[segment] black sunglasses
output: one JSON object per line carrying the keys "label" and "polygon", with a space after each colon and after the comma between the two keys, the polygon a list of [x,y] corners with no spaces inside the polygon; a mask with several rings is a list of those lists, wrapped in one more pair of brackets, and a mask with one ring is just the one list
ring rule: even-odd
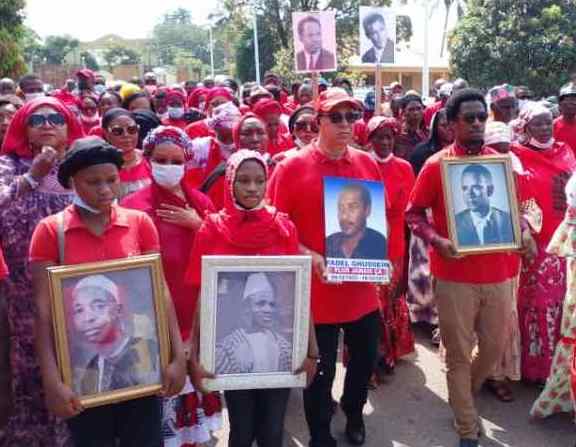
{"label": "black sunglasses", "polygon": [[129,135],[135,135],[138,131],[140,126],[136,125],[130,125],[132,126],[122,127],[118,126],[112,127],[108,129],[110,133],[115,136],[123,136],[125,133]]}
{"label": "black sunglasses", "polygon": [[66,123],[65,117],[59,113],[50,113],[48,114],[34,114],[30,115],[27,121],[28,126],[32,128],[39,128],[44,126],[47,124],[53,127],[63,127]]}
{"label": "black sunglasses", "polygon": [[486,112],[481,112],[475,113],[471,112],[469,113],[465,113],[461,115],[462,119],[468,124],[472,124],[477,120],[482,123],[486,122],[488,118],[488,113]]}
{"label": "black sunglasses", "polygon": [[334,124],[340,124],[345,120],[347,123],[352,124],[359,120],[362,116],[362,113],[357,111],[352,111],[343,113],[337,112],[332,112],[321,114],[319,115],[328,117],[330,121]]}
{"label": "black sunglasses", "polygon": [[319,130],[318,126],[315,122],[311,122],[303,121],[301,122],[296,122],[294,125],[294,129],[298,131],[311,130],[309,131],[313,132],[317,133]]}

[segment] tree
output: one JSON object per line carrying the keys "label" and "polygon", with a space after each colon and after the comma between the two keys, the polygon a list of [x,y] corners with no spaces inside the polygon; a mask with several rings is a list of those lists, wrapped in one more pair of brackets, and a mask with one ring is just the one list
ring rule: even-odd
{"label": "tree", "polygon": [[59,65],[63,63],[68,54],[79,47],[79,40],[68,36],[64,35],[62,36],[48,36],[45,40],[44,44],[39,53],[44,62],[48,64],[54,64]]}
{"label": "tree", "polygon": [[23,51],[20,42],[23,36],[23,13],[25,6],[24,0],[0,0],[0,77],[9,77],[16,78],[25,72],[26,68],[23,55]]}
{"label": "tree", "polygon": [[466,79],[476,86],[486,88],[505,82],[517,85],[526,84],[539,95],[546,95],[557,92],[558,88],[568,79],[569,71],[574,68],[576,59],[576,32],[573,24],[576,19],[576,11],[571,0],[506,0],[504,5],[500,2],[485,0],[471,0],[464,18],[459,22],[450,39],[451,63],[455,75]]}
{"label": "tree", "polygon": [[141,56],[135,50],[121,46],[116,46],[111,48],[110,48],[104,53],[103,57],[107,64],[109,68],[119,65],[130,65],[139,64],[141,60]]}
{"label": "tree", "polygon": [[100,69],[99,65],[96,59],[91,53],[87,51],[83,51],[80,55],[81,59],[86,67],[94,71],[99,71]]}

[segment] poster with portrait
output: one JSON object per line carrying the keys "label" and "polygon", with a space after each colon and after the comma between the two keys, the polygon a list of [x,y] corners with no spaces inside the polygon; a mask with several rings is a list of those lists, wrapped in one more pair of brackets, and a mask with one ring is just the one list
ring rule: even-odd
{"label": "poster with portrait", "polygon": [[459,254],[475,254],[519,249],[521,244],[519,217],[515,183],[509,155],[495,155],[487,157],[445,158],[442,162],[442,174],[450,238]]}
{"label": "poster with portrait", "polygon": [[294,12],[292,16],[295,62],[295,71],[300,73],[305,72],[328,72],[337,70],[337,52],[335,11],[325,11],[323,12]]}
{"label": "poster with portrait", "polygon": [[215,375],[215,379],[205,379],[205,387],[210,390],[262,389],[305,386],[306,379],[304,374],[294,374],[307,356],[309,322],[311,258],[307,256],[246,256],[204,256],[202,262],[200,362],[205,369]]}
{"label": "poster with portrait", "polygon": [[335,282],[357,281],[362,282],[389,283],[391,275],[391,265],[388,259],[388,228],[385,199],[385,188],[382,182],[336,177],[324,177],[325,251],[327,277],[328,281]]}
{"label": "poster with portrait", "polygon": [[73,390],[84,407],[88,408],[158,394],[162,389],[162,374],[169,360],[169,338],[164,303],[165,298],[161,263],[159,255],[148,255],[124,259],[88,264],[52,267],[48,268],[51,287],[53,322],[58,363],[63,382]]}
{"label": "poster with portrait", "polygon": [[364,6],[360,6],[359,13],[360,22],[359,29],[360,55],[362,64],[395,64],[396,25],[396,14],[392,8]]}

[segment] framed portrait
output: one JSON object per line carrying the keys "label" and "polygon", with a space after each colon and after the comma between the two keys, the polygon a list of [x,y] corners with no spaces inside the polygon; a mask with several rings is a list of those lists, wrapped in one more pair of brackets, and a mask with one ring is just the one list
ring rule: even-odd
{"label": "framed portrait", "polygon": [[392,8],[364,6],[360,6],[359,13],[360,22],[359,27],[360,57],[363,64],[395,64],[396,27],[396,14]]}
{"label": "framed portrait", "polygon": [[516,186],[509,155],[495,155],[489,156],[458,158],[445,158],[442,162],[442,179],[445,198],[450,238],[459,254],[476,254],[521,249],[521,236]]}
{"label": "framed portrait", "polygon": [[300,73],[307,72],[328,72],[337,70],[337,52],[335,11],[324,11],[322,12],[294,12],[292,16],[295,62],[295,71]]}
{"label": "framed portrait", "polygon": [[83,406],[87,408],[119,402],[156,394],[162,390],[162,373],[169,361],[169,335],[164,304],[165,296],[164,282],[160,256],[155,254],[109,261],[68,266],[57,266],[48,268],[51,290],[53,323],[58,363],[63,382],[75,392]]}
{"label": "framed portrait", "polygon": [[355,281],[364,282],[389,283],[391,275],[391,265],[388,259],[388,236],[389,232],[386,214],[385,187],[382,182],[336,177],[324,177],[325,253],[328,281],[337,282]]}
{"label": "framed portrait", "polygon": [[204,379],[207,390],[227,390],[304,387],[306,382],[305,374],[294,374],[307,356],[310,312],[311,257],[304,256],[204,256],[202,260],[202,271],[200,341],[200,362],[207,371],[215,374],[216,379]]}

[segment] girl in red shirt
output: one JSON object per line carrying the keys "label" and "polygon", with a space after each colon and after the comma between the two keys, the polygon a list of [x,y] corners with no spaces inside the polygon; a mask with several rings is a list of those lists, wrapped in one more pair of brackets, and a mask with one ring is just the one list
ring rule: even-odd
{"label": "girl in red shirt", "polygon": [[[251,256],[264,255],[295,255],[299,253],[297,232],[295,227],[286,214],[278,212],[275,208],[265,205],[264,199],[267,180],[266,160],[256,151],[240,150],[229,158],[226,167],[224,208],[218,213],[207,217],[197,234],[186,278],[199,291],[201,279],[201,258],[206,255],[247,255]],[[230,421],[230,435],[228,445],[232,447],[249,447],[256,440],[259,447],[277,447],[282,445],[284,420],[290,389],[256,389],[229,391],[225,392]],[[309,356],[297,373],[306,371],[309,380],[314,376],[316,368],[317,350],[315,338],[311,336],[308,350]],[[192,354],[191,359],[195,386],[201,389],[201,378],[207,376],[197,361],[197,354]],[[194,330],[192,347],[194,351],[198,345],[198,333]]]}

